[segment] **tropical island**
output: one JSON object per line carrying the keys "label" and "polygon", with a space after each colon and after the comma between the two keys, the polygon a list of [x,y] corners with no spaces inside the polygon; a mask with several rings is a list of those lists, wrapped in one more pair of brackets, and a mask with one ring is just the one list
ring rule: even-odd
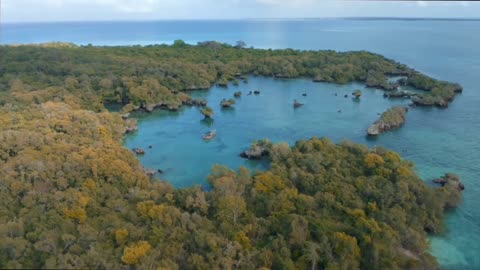
{"label": "tropical island", "polygon": [[[70,44],[31,46],[0,46],[0,153],[2,177],[0,181],[0,268],[91,268],[118,269],[158,267],[168,269],[213,269],[218,268],[265,269],[433,269],[438,268],[438,262],[430,253],[426,235],[443,232],[444,212],[460,203],[463,186],[456,175],[448,174],[435,180],[439,187],[430,187],[416,174],[414,164],[401,158],[397,153],[381,148],[370,148],[349,142],[335,144],[324,138],[299,141],[293,146],[284,143],[274,144],[264,141],[251,147],[270,161],[270,170],[253,174],[243,167],[235,171],[220,165],[213,168],[208,180],[212,188],[208,191],[199,186],[176,190],[168,182],[152,179],[133,152],[121,145],[124,133],[135,132],[135,121],[128,114],[136,110],[150,111],[156,109],[178,110],[182,106],[198,106],[206,118],[213,117],[213,109],[202,100],[192,99],[187,91],[208,88],[214,84],[225,86],[245,74],[284,78],[304,78],[335,83],[359,81],[386,91],[395,91],[397,83],[403,83],[426,91],[411,102],[427,106],[446,106],[461,89],[459,85],[433,79],[401,64],[369,52],[350,52],[246,49],[213,42],[206,42],[193,46],[177,40],[173,45],[114,47],[77,46]],[[110,103],[121,104],[121,112],[109,112],[104,106]],[[388,76],[407,76],[405,82],[389,83]]]}

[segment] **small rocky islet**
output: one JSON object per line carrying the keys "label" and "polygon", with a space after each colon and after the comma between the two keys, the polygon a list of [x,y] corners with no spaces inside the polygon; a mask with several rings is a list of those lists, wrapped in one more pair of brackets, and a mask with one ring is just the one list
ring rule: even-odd
{"label": "small rocky islet", "polygon": [[407,107],[400,106],[396,106],[391,108],[385,112],[381,114],[380,119],[371,125],[367,130],[367,134],[370,136],[377,136],[385,132],[397,129],[404,125],[406,118],[406,114],[408,111]]}

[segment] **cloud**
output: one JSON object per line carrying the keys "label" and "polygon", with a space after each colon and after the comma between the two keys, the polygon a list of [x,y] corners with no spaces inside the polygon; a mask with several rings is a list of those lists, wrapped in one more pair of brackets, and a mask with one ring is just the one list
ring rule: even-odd
{"label": "cloud", "polygon": [[89,21],[96,20],[151,20],[174,19],[225,19],[268,18],[351,17],[369,16],[394,17],[477,17],[480,12],[480,3],[463,1],[446,2],[428,1],[355,1],[322,0],[1,0],[2,4],[2,21]]}
{"label": "cloud", "polygon": [[256,0],[256,2],[260,4],[269,5],[273,7],[280,7],[284,6],[293,7],[304,8],[305,6],[315,4],[316,0]]}
{"label": "cloud", "polygon": [[420,7],[426,7],[430,4],[426,1],[416,1],[417,5]]}

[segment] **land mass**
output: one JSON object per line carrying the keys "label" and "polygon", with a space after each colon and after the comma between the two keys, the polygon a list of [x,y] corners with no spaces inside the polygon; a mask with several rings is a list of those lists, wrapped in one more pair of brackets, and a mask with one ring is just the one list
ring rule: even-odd
{"label": "land mass", "polygon": [[[151,178],[153,171],[144,169],[133,152],[122,146],[125,132],[135,132],[135,122],[127,113],[137,109],[153,110],[157,107],[176,111],[182,104],[199,106],[206,118],[213,117],[213,110],[202,100],[192,100],[187,91],[235,80],[244,74],[292,78],[305,77],[321,81],[340,83],[359,81],[388,90],[393,88],[386,78],[391,75],[406,76],[408,84],[424,90],[428,105],[437,105],[442,100],[448,103],[461,87],[455,84],[435,80],[382,56],[366,52],[353,52],[278,50],[261,50],[238,48],[214,42],[205,42],[193,47],[178,40],[173,46],[93,47],[59,43],[39,46],[0,46],[0,268],[113,269],[157,268],[174,269],[306,269],[437,269],[439,263],[429,254],[427,233],[442,233],[444,212],[460,203],[463,186],[457,176],[450,174],[436,180],[441,186],[437,188],[428,187],[415,173],[414,165],[393,152],[382,148],[371,149],[347,141],[337,145],[326,139],[314,138],[291,146],[263,141],[261,154],[271,162],[271,170],[253,174],[245,168],[234,171],[220,165],[214,167],[208,179],[212,189],[207,191],[198,186],[184,189],[175,189],[169,183]],[[120,113],[108,112],[104,106],[107,101],[124,105]]]}

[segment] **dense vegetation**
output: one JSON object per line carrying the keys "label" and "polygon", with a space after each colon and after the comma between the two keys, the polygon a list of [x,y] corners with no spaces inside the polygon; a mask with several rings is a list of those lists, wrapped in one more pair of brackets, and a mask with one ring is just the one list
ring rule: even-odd
{"label": "dense vegetation", "polygon": [[[247,74],[287,78],[306,77],[318,81],[345,83],[356,81],[363,82],[372,87],[377,87],[387,90],[394,90],[400,84],[407,84],[426,91],[424,95],[416,97],[414,102],[420,105],[435,105],[444,106],[453,99],[456,91],[462,91],[459,85],[435,80],[403,65],[378,55],[363,51],[354,52],[317,51],[244,49],[214,42],[203,42],[196,46],[189,45],[177,40],[173,46],[161,45],[151,46],[109,47],[77,46],[70,44],[58,44],[39,46],[0,46],[0,91],[3,104],[10,101],[28,104],[49,101],[63,101],[69,103],[79,104],[84,108],[96,111],[102,110],[104,101],[121,103],[131,109],[141,107],[148,110],[158,107],[162,107],[174,110],[183,104],[191,104],[191,99],[182,91],[195,89],[208,88],[216,82],[220,85],[225,85],[230,81],[237,81]],[[404,76],[408,78],[396,83],[387,82],[390,75]]]}
{"label": "dense vegetation", "polygon": [[[416,175],[412,163],[402,160],[396,153],[380,148],[372,149],[346,142],[336,146],[325,138],[299,142],[294,146],[265,144],[272,165],[269,171],[252,174],[243,167],[236,172],[221,166],[215,166],[209,179],[212,189],[206,192],[200,187],[174,189],[170,184],[150,178],[133,153],[122,146],[124,132],[133,132],[132,122],[123,115],[105,111],[103,102],[111,101],[124,103],[126,112],[139,107],[150,108],[160,106],[173,109],[185,103],[207,105],[201,100],[192,101],[182,90],[208,87],[217,80],[229,80],[240,74],[255,73],[260,75],[292,77],[303,76],[342,83],[354,80],[365,80],[372,71],[387,74],[411,74],[412,70],[377,55],[365,52],[346,53],[255,50],[232,48],[212,42],[195,47],[177,41],[174,46],[128,47],[105,48],[95,47],[77,47],[73,45],[0,47],[0,268],[185,269],[306,269],[429,269],[437,267],[436,260],[429,253],[425,234],[441,232],[444,209],[451,208],[460,202],[461,195],[457,176],[449,175],[442,180],[443,186],[437,189],[430,188]],[[208,106],[203,113],[211,116]]]}
{"label": "dense vegetation", "polygon": [[380,148],[371,150],[351,143],[335,145],[325,139],[315,139],[298,143],[292,148],[285,144],[271,146],[272,170],[252,175],[243,167],[237,173],[221,166],[215,167],[209,179],[213,189],[208,193],[198,187],[176,190],[166,183],[149,179],[132,153],[121,146],[123,128],[121,117],[108,113],[97,114],[60,103],[47,102],[21,111],[11,107],[2,108],[0,119],[2,126],[0,151],[2,176],[0,188],[0,268],[86,268],[117,269],[135,265],[141,268],[162,267],[169,269],[202,269],[223,268],[253,269],[261,267],[276,269],[310,268],[321,269],[386,269],[399,268],[422,269],[436,265],[435,259],[428,254],[425,230],[436,233],[442,229],[443,210],[452,194],[458,198],[459,190],[450,184],[436,190],[429,188],[416,176],[411,163],[402,160],[397,154]]}

